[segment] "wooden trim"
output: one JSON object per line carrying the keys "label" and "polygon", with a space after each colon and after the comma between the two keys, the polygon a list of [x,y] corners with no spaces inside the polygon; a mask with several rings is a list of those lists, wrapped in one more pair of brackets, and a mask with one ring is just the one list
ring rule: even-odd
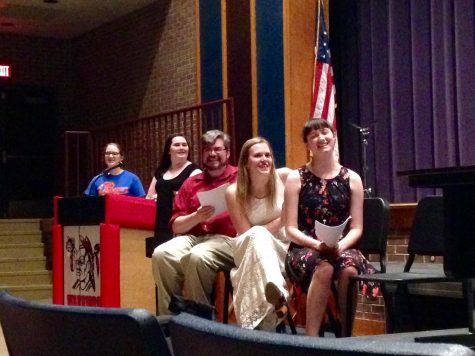
{"label": "wooden trim", "polygon": [[251,56],[251,78],[252,100],[252,132],[253,136],[258,136],[258,124],[257,91],[257,64],[256,31],[256,0],[250,0],[250,22]]}
{"label": "wooden trim", "polygon": [[196,69],[195,67],[196,73],[196,102],[199,103],[201,102],[201,60],[200,33],[200,19],[199,0],[195,0],[195,12],[196,34],[195,44],[196,50]]}
{"label": "wooden trim", "polygon": [[295,168],[304,164],[308,158],[307,150],[301,138],[301,130],[308,117],[310,111],[312,92],[312,85],[315,55],[315,36],[316,0],[284,0],[283,6],[284,50],[284,61],[285,123],[285,142],[286,146],[285,155],[286,165],[291,168]]}
{"label": "wooden trim", "polygon": [[222,82],[223,98],[228,98],[228,64],[227,41],[227,6],[226,0],[221,0],[221,37],[222,59]]}
{"label": "wooden trim", "polygon": [[291,145],[287,144],[293,142],[291,131],[286,129],[291,126],[291,122],[290,122],[292,115],[291,105],[292,101],[291,99],[292,79],[290,67],[291,67],[291,56],[289,43],[288,39],[290,38],[290,0],[284,0],[283,3],[282,13],[283,27],[283,48],[284,82],[284,114],[285,136],[284,137],[287,149],[285,151],[285,164],[289,165],[292,152]]}

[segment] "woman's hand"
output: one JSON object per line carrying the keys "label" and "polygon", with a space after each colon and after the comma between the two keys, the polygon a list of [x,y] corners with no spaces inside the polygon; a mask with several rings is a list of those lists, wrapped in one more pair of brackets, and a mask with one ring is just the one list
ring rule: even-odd
{"label": "woman's hand", "polygon": [[338,243],[336,246],[331,247],[327,245],[323,242],[319,241],[318,247],[317,250],[318,251],[322,254],[327,256],[331,256],[336,257],[339,253],[339,247]]}

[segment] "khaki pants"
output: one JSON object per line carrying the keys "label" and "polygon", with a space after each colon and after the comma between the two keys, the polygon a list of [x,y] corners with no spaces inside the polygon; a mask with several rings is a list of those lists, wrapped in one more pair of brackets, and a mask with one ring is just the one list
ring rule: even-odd
{"label": "khaki pants", "polygon": [[197,237],[192,235],[181,235],[174,238],[156,248],[152,256],[152,266],[154,279],[158,289],[158,307],[159,315],[171,314],[168,308],[172,294],[182,295],[186,298],[202,303],[211,304],[210,297],[217,272],[221,270],[229,270],[234,267],[233,254],[233,239],[224,235],[206,235]]}

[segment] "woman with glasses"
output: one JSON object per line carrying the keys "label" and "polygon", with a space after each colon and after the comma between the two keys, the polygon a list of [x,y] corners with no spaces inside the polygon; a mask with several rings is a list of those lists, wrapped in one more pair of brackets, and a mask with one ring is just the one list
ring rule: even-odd
{"label": "woman with glasses", "polygon": [[107,194],[118,194],[139,197],[145,197],[145,192],[140,180],[136,175],[129,171],[122,169],[124,157],[120,145],[116,143],[110,143],[106,145],[104,152],[105,163],[107,167],[104,172],[96,176],[92,179],[84,193],[84,195],[91,196],[101,196]]}
{"label": "woman with glasses", "polygon": [[155,232],[153,247],[169,240],[174,236],[169,226],[169,221],[171,217],[174,197],[176,193],[187,178],[201,172],[198,166],[190,161],[190,146],[186,137],[182,134],[177,133],[169,135],[166,140],[160,163],[150,184],[146,198],[157,200]]}

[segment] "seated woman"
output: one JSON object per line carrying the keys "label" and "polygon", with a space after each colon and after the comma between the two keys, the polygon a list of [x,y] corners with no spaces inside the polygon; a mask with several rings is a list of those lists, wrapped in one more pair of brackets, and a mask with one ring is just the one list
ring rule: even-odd
{"label": "seated woman", "polygon": [[288,246],[281,219],[284,185],[289,169],[283,168],[276,171],[273,159],[273,155],[269,142],[262,138],[257,137],[248,140],[244,143],[239,157],[237,182],[228,187],[226,194],[227,206],[233,223],[239,235],[234,241],[234,262],[237,267],[231,270],[231,279],[233,287],[233,300],[237,322],[241,327],[252,329],[256,328],[270,330],[274,329],[277,324],[277,316],[274,310],[274,306],[266,300],[265,290],[267,282],[272,282],[284,297],[288,296],[284,279],[282,275],[284,261]]}
{"label": "seated woman", "polygon": [[160,163],[150,184],[146,198],[157,200],[154,243],[155,247],[159,244],[166,242],[172,238],[173,234],[168,225],[172,212],[173,202],[175,194],[179,189],[185,180],[190,176],[200,173],[201,171],[198,166],[189,160],[190,154],[190,146],[186,137],[182,134],[177,133],[169,136],[166,139]]}
{"label": "seated woman", "polygon": [[[307,121],[302,131],[303,141],[312,154],[310,162],[289,174],[285,188],[285,210],[286,218],[285,227],[287,236],[291,241],[286,259],[286,268],[288,276],[301,290],[307,293],[306,316],[306,335],[318,335],[334,279],[338,280],[338,302],[343,320],[346,315],[346,301],[348,281],[349,277],[358,273],[374,273],[374,269],[359,251],[352,248],[361,236],[363,227],[363,188],[360,176],[353,171],[340,165],[335,157],[334,149],[336,140],[335,133],[327,121],[320,119]],[[336,246],[329,248],[315,233],[315,221],[332,226],[340,225],[351,216],[351,220]]]}
{"label": "seated woman", "polygon": [[108,143],[105,148],[105,163],[107,166],[106,173],[104,172],[92,179],[83,195],[94,196],[109,194],[118,194],[139,197],[144,197],[145,193],[141,181],[136,175],[129,171],[122,169],[123,162],[124,158],[122,150],[119,144],[115,143]]}

